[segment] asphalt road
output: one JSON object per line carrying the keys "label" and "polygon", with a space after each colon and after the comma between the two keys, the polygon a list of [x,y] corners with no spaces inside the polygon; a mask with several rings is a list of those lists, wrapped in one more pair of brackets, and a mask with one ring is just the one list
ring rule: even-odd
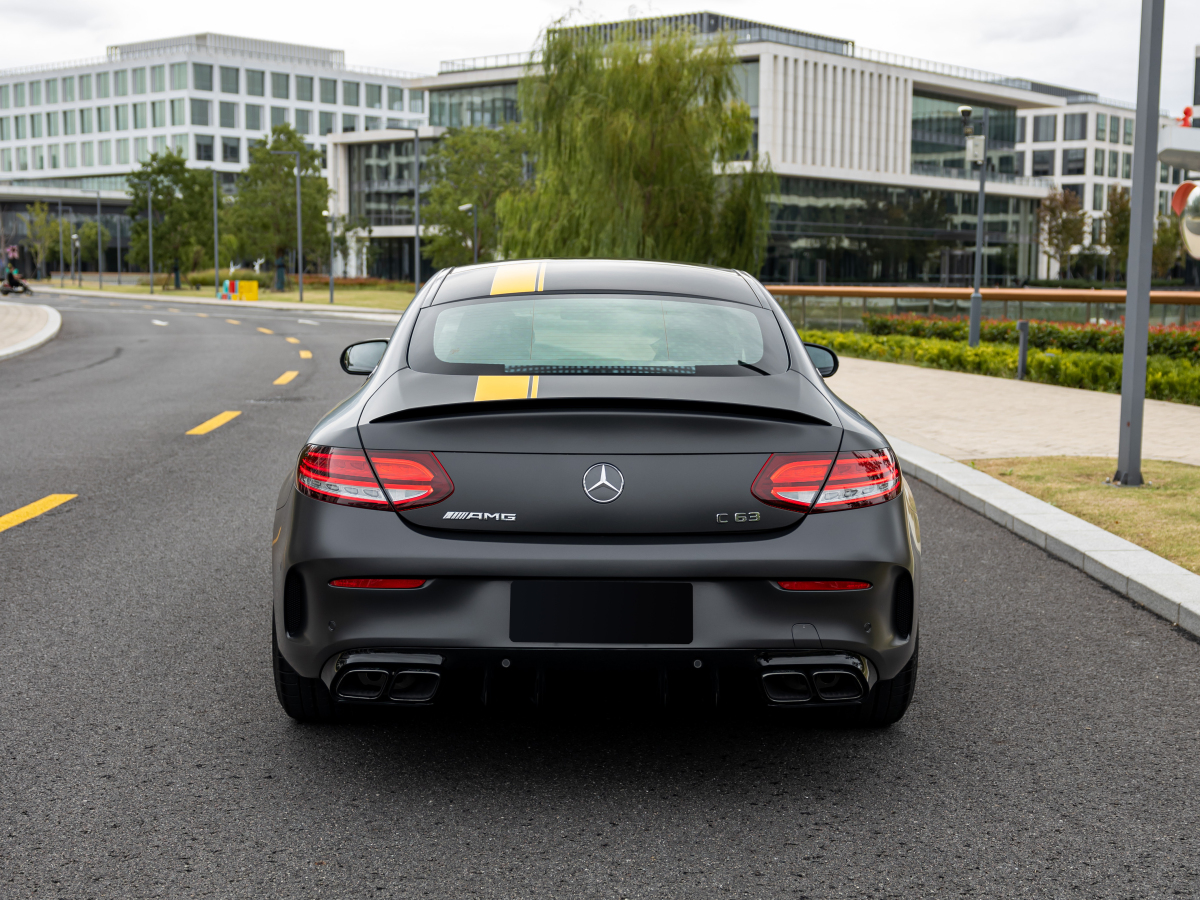
{"label": "asphalt road", "polygon": [[[350,341],[387,334],[386,325],[325,320],[306,326],[294,314],[136,303],[50,299],[65,315],[62,335],[43,348],[0,364],[0,515],[55,492],[79,497],[0,534],[0,817],[0,897],[555,898],[937,896],[1129,897],[1190,896],[1200,892],[1200,645],[1080,573],[944,497],[917,485],[926,555],[921,672],[914,704],[901,724],[882,732],[851,731],[779,718],[566,712],[512,719],[461,711],[313,728],[292,723],[277,706],[269,668],[269,534],[275,491],[311,424],[356,384],[337,367],[337,352]],[[242,415],[204,436],[184,432],[226,409]],[[300,373],[286,386],[271,383],[288,369]]]}

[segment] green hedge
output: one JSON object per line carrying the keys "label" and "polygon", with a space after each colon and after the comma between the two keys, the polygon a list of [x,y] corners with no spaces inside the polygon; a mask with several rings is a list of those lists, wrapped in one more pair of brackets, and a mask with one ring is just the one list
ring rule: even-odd
{"label": "green hedge", "polygon": [[[800,331],[802,339],[831,347],[840,355],[923,366],[999,377],[1016,378],[1018,347],[1000,343],[982,343],[973,349],[964,341],[853,332]],[[1120,393],[1122,360],[1121,354],[1065,350],[1042,350],[1033,348],[1028,353],[1026,378],[1032,381],[1069,387]],[[1147,396],[1151,398],[1200,405],[1200,366],[1187,360],[1152,354],[1148,359]]]}
{"label": "green hedge", "polygon": [[[1124,346],[1124,326],[1119,323],[1101,325],[1030,321],[1029,345],[1037,349],[1086,351],[1121,354]],[[868,315],[863,321],[865,330],[874,335],[899,335],[960,341],[967,341],[969,325],[968,319],[903,314],[899,315]],[[1150,326],[1149,331],[1149,353],[1200,364],[1200,322],[1185,326]],[[1017,344],[1019,339],[1016,321],[987,319],[981,322],[981,342]]]}

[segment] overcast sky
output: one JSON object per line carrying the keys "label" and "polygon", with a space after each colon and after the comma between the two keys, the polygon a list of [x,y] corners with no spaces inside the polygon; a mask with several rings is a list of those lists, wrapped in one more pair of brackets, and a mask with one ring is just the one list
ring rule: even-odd
{"label": "overcast sky", "polygon": [[[967,0],[867,0],[812,2],[776,0],[656,0],[654,4],[596,0],[573,4],[565,0],[398,2],[394,0],[352,0],[342,3],[295,0],[286,4],[220,0],[176,5],[155,0],[124,0],[120,3],[97,3],[92,0],[42,0],[5,3],[3,68],[102,56],[107,45],[206,31],[344,49],[348,63],[435,74],[440,60],[529,50],[535,45],[540,30],[575,7],[583,19],[598,20],[706,10],[852,40],[860,46],[1062,85],[1126,101],[1136,100],[1139,0]],[[1161,105],[1177,116],[1192,100],[1195,46],[1200,40],[1200,0],[1166,0]]]}

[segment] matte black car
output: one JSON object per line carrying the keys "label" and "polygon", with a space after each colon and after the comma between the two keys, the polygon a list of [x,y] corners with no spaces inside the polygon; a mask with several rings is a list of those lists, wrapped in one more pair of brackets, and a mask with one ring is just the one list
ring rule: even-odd
{"label": "matte black car", "polygon": [[352,344],[341,357],[345,371],[370,377],[315,426],[279,494],[273,532],[274,677],[280,703],[297,720],[325,720],[347,707],[412,707],[467,694],[488,704],[506,689],[540,702],[564,671],[648,672],[663,702],[697,689],[712,702],[836,710],[865,725],[887,726],[905,714],[915,687],[920,603],[920,536],[915,504],[885,436],[824,386],[839,364],[832,350],[802,343],[780,307],[754,278],[740,271],[642,261],[548,260],[507,262],[444,270],[428,282],[403,315],[390,340]]}

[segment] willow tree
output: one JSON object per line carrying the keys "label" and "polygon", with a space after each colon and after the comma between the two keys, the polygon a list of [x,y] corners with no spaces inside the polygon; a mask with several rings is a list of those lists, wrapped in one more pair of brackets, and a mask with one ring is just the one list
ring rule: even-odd
{"label": "willow tree", "polygon": [[752,147],[754,127],[748,106],[738,97],[738,57],[724,35],[701,42],[692,29],[658,28],[648,40],[628,27],[616,32],[585,27],[548,29],[544,36],[540,67],[530,69],[520,85],[520,109],[530,138],[535,177],[524,188],[508,192],[498,203],[505,256],[645,258],[714,264],[758,271],[764,258],[768,226],[768,198],[776,180]]}

